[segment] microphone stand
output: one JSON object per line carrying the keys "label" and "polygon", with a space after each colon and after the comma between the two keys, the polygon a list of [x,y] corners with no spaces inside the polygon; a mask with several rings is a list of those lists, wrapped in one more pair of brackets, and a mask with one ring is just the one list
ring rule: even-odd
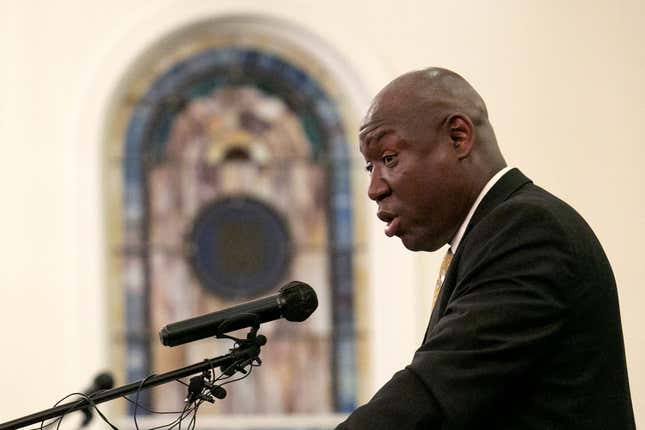
{"label": "microphone stand", "polygon": [[144,379],[111,389],[97,392],[90,396],[91,401],[85,398],[73,401],[10,421],[0,424],[0,430],[13,430],[50,419],[62,416],[68,413],[98,404],[119,398],[131,393],[177,380],[184,377],[208,371],[219,367],[225,374],[232,374],[238,371],[242,371],[245,366],[256,361],[260,363],[259,355],[262,346],[266,344],[267,338],[262,335],[257,335],[258,325],[249,332],[245,340],[239,339],[224,335],[216,336],[235,340],[238,347],[233,348],[228,354],[211,359],[158,375],[154,374]]}

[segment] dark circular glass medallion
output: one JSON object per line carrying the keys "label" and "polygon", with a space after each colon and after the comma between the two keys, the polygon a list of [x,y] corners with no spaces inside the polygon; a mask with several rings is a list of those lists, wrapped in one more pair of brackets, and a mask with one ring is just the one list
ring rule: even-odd
{"label": "dark circular glass medallion", "polygon": [[284,277],[290,258],[290,240],[285,221],[278,213],[267,205],[255,199],[247,197],[236,196],[214,201],[206,206],[199,212],[187,237],[187,256],[191,266],[204,288],[224,298],[230,299],[249,298],[260,295],[274,289]]}

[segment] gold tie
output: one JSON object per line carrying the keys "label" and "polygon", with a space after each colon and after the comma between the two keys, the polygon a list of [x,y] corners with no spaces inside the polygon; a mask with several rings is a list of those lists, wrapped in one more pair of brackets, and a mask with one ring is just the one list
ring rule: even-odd
{"label": "gold tie", "polygon": [[438,297],[448,269],[452,260],[453,254],[451,249],[449,248],[444,257],[441,264],[438,278],[437,279],[433,295],[432,308],[434,308],[436,302]]}

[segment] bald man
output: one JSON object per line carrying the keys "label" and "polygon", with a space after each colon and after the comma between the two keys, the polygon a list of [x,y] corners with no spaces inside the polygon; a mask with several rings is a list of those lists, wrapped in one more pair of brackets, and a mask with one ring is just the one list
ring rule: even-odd
{"label": "bald man", "polygon": [[432,68],[406,74],[389,83],[375,98],[360,128],[360,149],[371,177],[367,196],[378,204],[377,217],[386,223],[385,235],[398,237],[406,248],[416,251],[434,251],[449,243],[445,277],[436,287],[437,295],[426,334],[410,365],[396,374],[369,402],[356,410],[338,430],[418,429],[635,429],[628,381],[615,280],[601,245],[587,224],[570,206],[537,186],[518,170],[507,167],[498,145],[482,98],[460,75],[444,69]]}

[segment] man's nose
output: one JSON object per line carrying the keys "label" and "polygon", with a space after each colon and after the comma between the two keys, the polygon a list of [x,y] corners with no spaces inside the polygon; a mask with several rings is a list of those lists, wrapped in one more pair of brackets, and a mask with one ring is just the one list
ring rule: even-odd
{"label": "man's nose", "polygon": [[381,200],[390,194],[391,190],[386,180],[375,171],[374,171],[370,179],[370,183],[368,189],[368,197],[372,200],[377,202]]}

